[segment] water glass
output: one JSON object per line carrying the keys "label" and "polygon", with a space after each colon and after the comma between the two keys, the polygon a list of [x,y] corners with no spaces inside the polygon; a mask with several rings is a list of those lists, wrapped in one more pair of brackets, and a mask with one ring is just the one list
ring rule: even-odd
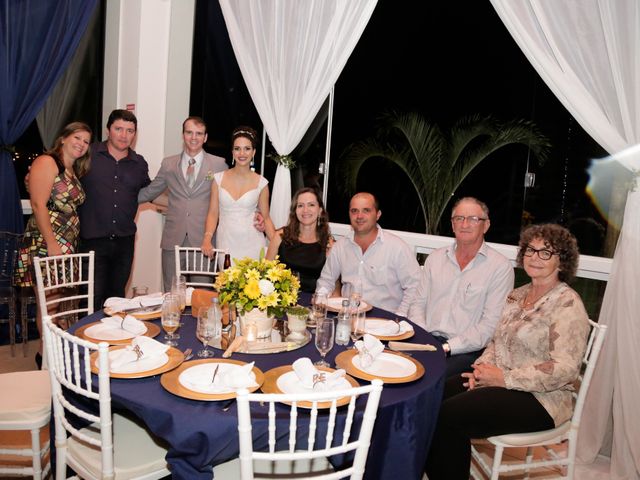
{"label": "water glass", "polygon": [[180,301],[178,295],[166,294],[163,300],[161,312],[161,324],[167,335],[163,338],[166,340],[165,344],[171,346],[177,346],[176,340],[180,337],[175,335],[175,331],[180,327]]}
{"label": "water glass", "polygon": [[148,287],[146,286],[134,286],[133,289],[133,296],[134,298],[146,295],[148,294]]}
{"label": "water glass", "polygon": [[315,345],[321,356],[321,360],[315,363],[316,366],[329,367],[330,365],[325,359],[326,354],[333,348],[335,336],[335,324],[332,318],[324,318],[316,321]]}
{"label": "water glass", "polygon": [[172,281],[171,293],[179,296],[180,302],[180,310],[184,311],[186,304],[186,277],[182,275],[178,276],[175,276]]}
{"label": "water glass", "polygon": [[214,356],[214,352],[209,349],[209,342],[213,339],[216,334],[217,327],[216,324],[215,319],[210,318],[209,311],[209,307],[204,306],[198,309],[197,316],[197,333],[203,344],[203,349],[196,353],[199,358],[209,358]]}
{"label": "water glass", "polygon": [[366,313],[363,308],[357,308],[352,311],[351,319],[352,323],[351,339],[354,343],[362,338],[362,337],[366,331]]}
{"label": "water glass", "polygon": [[308,325],[312,327],[316,325],[318,321],[326,317],[327,309],[327,303],[328,299],[326,294],[319,293],[315,292],[312,297],[311,308],[311,316],[309,319]]}

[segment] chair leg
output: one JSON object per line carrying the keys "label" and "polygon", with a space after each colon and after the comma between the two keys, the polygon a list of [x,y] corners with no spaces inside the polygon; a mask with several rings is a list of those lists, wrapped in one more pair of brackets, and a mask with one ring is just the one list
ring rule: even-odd
{"label": "chair leg", "polygon": [[[529,465],[532,463],[533,459],[533,448],[531,447],[527,447],[525,461],[526,464]],[[529,476],[530,468],[526,468],[525,471],[525,475],[523,480],[528,480]]]}
{"label": "chair leg", "polygon": [[499,480],[500,469],[503,452],[503,446],[496,446],[495,448],[493,465],[492,468],[491,480]]}
{"label": "chair leg", "polygon": [[28,302],[21,300],[21,309],[20,316],[22,337],[23,351],[23,356],[28,357]]}
{"label": "chair leg", "polygon": [[8,306],[9,308],[9,334],[11,349],[11,357],[15,356],[16,330],[16,307],[14,299],[12,298]]}
{"label": "chair leg", "polygon": [[42,478],[41,448],[40,437],[40,428],[36,428],[31,430],[31,440],[33,475],[33,480],[41,480]]}

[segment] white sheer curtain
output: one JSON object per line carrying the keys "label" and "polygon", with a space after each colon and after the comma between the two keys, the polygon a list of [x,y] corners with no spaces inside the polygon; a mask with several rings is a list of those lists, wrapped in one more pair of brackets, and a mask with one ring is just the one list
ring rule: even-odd
{"label": "white sheer curtain", "polygon": [[[357,43],[375,7],[378,0],[249,0],[241,2],[230,0],[219,0],[235,55],[246,84],[272,144],[280,156],[289,154],[298,144],[328,95]],[[278,165],[272,193],[271,216],[276,228],[286,225],[291,198],[290,174],[286,168]]]}
{"label": "white sheer curtain", "polygon": [[[614,156],[625,149],[622,165],[631,170],[640,170],[640,155],[635,147],[640,139],[640,3],[635,0],[491,0],[494,7],[518,44],[542,78],[585,130]],[[611,479],[640,479],[640,423],[637,419],[637,403],[640,398],[640,321],[640,297],[636,291],[638,280],[637,269],[640,264],[640,191],[629,192],[623,227],[614,258],[612,273],[604,298],[599,321],[610,326],[608,337],[588,395],[580,434],[578,456],[583,461],[591,463],[601,448],[608,428],[612,428]]]}

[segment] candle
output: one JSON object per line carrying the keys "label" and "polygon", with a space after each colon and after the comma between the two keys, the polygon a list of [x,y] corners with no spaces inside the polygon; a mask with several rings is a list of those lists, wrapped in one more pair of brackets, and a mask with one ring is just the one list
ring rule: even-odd
{"label": "candle", "polygon": [[250,323],[245,325],[242,332],[244,337],[245,337],[246,341],[251,342],[256,340],[257,336],[257,327],[255,323]]}

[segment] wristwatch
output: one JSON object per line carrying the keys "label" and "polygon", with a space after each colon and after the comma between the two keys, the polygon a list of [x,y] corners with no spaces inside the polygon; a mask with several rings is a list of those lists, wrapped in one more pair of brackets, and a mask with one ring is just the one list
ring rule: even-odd
{"label": "wristwatch", "polygon": [[450,345],[446,342],[442,344],[443,349],[447,358],[451,356],[451,352]]}

